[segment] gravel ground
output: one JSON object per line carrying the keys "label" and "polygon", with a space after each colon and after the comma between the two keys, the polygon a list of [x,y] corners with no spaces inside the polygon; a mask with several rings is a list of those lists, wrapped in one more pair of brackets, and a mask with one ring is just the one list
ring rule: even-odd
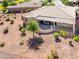
{"label": "gravel ground", "polygon": [[[2,16],[0,23],[1,22],[3,21],[5,23],[2,25],[0,25],[0,42],[3,41],[5,42],[5,46],[2,48],[0,48],[0,59],[47,59],[48,54],[49,55],[53,45],[54,45],[58,53],[59,59],[79,59],[79,43],[73,41],[74,47],[69,46],[68,42],[72,39],[69,39],[69,38],[65,40],[64,38],[61,38],[61,42],[60,43],[56,43],[54,40],[53,34],[43,35],[40,36],[43,38],[44,42],[39,48],[41,48],[39,50],[35,51],[28,48],[27,43],[28,40],[30,40],[28,39],[32,37],[32,33],[28,31],[26,31],[26,35],[27,36],[23,37],[20,36],[21,32],[19,30],[18,24],[19,25],[23,24],[22,23],[22,21],[20,17],[19,18],[20,14],[14,15],[18,18],[14,19],[13,18],[12,14],[8,17],[11,17],[11,20],[14,20],[14,24],[11,24],[10,26],[10,21],[8,22],[6,22],[4,18],[6,17],[3,18]],[[9,27],[9,32],[7,34],[3,34],[3,32],[6,27]],[[19,45],[20,41],[24,41],[24,45],[22,46]],[[38,36],[37,33],[36,35]]]}

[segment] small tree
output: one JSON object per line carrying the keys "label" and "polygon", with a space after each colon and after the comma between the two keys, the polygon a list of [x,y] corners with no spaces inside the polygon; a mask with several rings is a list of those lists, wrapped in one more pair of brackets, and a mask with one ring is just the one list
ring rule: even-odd
{"label": "small tree", "polygon": [[60,34],[58,32],[54,32],[55,41],[58,42],[62,41],[59,39]]}
{"label": "small tree", "polygon": [[28,22],[27,26],[27,30],[31,31],[32,32],[33,32],[33,39],[35,35],[34,34],[34,33],[38,31],[39,27],[39,26],[38,22],[34,19],[32,19]]}

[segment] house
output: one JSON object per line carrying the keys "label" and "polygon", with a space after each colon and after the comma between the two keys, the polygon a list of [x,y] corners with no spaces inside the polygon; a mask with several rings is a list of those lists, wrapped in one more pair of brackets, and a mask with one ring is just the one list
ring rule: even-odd
{"label": "house", "polygon": [[23,12],[21,13],[25,12],[28,12],[32,10],[34,10],[40,7],[41,7],[41,3],[40,2],[36,3],[32,2],[23,2],[25,3],[21,3],[17,5],[13,6],[8,6],[8,11],[13,13],[14,12]]}
{"label": "house", "polygon": [[[56,25],[57,27],[61,26],[68,27],[65,29],[70,28],[71,28],[70,32],[72,30],[73,35],[74,34],[76,29],[76,8],[68,6],[63,7],[49,6],[44,6],[42,7],[37,9],[26,14],[24,14],[23,13],[22,18],[24,21],[25,24],[30,18],[34,18],[39,21],[47,21],[53,23],[53,30],[56,30]],[[54,24],[57,23],[57,25]],[[52,25],[51,26],[52,28]],[[78,26],[78,25],[77,24],[77,26]]]}

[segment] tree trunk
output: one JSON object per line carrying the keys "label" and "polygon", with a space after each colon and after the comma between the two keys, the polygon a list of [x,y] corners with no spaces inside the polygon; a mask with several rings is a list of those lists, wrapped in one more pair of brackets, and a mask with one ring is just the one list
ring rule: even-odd
{"label": "tree trunk", "polygon": [[33,39],[35,35],[34,36],[34,31],[33,34]]}
{"label": "tree trunk", "polygon": [[41,33],[39,33],[39,37],[41,38]]}

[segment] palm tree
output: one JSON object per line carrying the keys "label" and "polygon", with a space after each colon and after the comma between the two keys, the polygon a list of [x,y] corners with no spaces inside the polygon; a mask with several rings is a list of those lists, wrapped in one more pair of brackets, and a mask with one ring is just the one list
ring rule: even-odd
{"label": "palm tree", "polygon": [[35,19],[31,19],[28,23],[27,26],[27,30],[31,31],[32,33],[33,31],[33,39],[35,36],[35,32],[37,32],[39,28],[39,24],[38,23]]}

